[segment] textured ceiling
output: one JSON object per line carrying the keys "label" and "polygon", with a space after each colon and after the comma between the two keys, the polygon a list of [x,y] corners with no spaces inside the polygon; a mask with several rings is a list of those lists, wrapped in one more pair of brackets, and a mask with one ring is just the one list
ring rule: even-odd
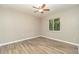
{"label": "textured ceiling", "polygon": [[44,12],[44,14],[38,13],[40,12],[34,13],[35,10],[37,10],[32,7],[32,6],[36,4],[2,4],[4,5],[0,5],[1,6],[8,8],[10,8],[14,10],[15,10],[29,14],[39,18],[42,18],[52,13],[54,13],[60,11],[65,10],[69,8],[73,8],[74,7],[78,5],[72,4],[47,4],[47,5],[50,10],[49,12],[45,11],[47,12]]}

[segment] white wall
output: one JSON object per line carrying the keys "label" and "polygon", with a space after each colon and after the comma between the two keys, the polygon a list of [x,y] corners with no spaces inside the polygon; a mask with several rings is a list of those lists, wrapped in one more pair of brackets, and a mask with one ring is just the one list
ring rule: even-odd
{"label": "white wall", "polygon": [[40,30],[39,26],[41,25],[39,25],[40,23],[39,24],[40,20],[35,17],[31,16],[32,15],[25,14],[21,12],[10,9],[3,7],[5,8],[0,8],[0,44],[3,43],[9,42],[22,39],[28,38],[35,37],[39,36]]}
{"label": "white wall", "polygon": [[[58,12],[54,14],[52,14],[43,19],[42,19],[41,23],[42,21],[42,36],[50,37],[53,38],[62,40],[70,42],[77,43],[79,44],[79,7],[73,7],[75,8],[70,8],[66,10],[59,12]],[[61,28],[60,31],[49,31],[49,19],[52,18],[57,18],[55,17],[60,17]]]}
{"label": "white wall", "polygon": [[[13,41],[27,38],[41,36],[39,35],[44,36],[54,38],[70,42],[77,43],[79,44],[79,7],[72,8],[59,12],[58,12],[54,14],[50,13],[52,14],[43,19],[39,19],[33,16],[26,14],[25,14],[21,12],[6,8],[1,8],[0,6],[0,44],[3,43],[9,42]],[[61,30],[56,32],[57,31],[49,31],[49,19],[52,18],[57,18],[55,17],[60,17],[61,25]]]}

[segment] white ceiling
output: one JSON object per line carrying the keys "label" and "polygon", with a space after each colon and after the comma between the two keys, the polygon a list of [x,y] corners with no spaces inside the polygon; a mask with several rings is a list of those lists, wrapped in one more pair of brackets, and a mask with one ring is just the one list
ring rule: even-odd
{"label": "white ceiling", "polygon": [[7,5],[4,4],[0,6],[6,6],[4,7],[10,8],[14,10],[20,11],[26,13],[27,13],[34,16],[41,18],[42,18],[52,13],[53,13],[64,10],[70,8],[77,6],[78,5],[72,4],[47,4],[47,5],[50,10],[48,13],[47,10],[44,14],[38,13],[40,12],[34,13],[35,10],[37,10],[32,7],[32,6],[36,4],[5,4]]}

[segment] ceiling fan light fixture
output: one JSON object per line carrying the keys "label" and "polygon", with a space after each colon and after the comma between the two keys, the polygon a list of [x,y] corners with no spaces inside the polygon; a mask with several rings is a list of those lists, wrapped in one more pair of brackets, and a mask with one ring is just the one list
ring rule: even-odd
{"label": "ceiling fan light fixture", "polygon": [[43,12],[43,9],[39,9],[39,12]]}
{"label": "ceiling fan light fixture", "polygon": [[44,11],[50,11],[50,9],[46,8],[48,6],[46,4],[42,4],[42,5],[37,7],[35,6],[32,7],[37,9],[38,10],[34,12],[37,12],[44,13]]}

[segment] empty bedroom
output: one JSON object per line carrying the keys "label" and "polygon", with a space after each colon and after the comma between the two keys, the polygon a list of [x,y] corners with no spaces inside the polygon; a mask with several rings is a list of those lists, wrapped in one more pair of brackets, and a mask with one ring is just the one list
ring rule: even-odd
{"label": "empty bedroom", "polygon": [[79,5],[77,4],[0,4],[0,54],[78,54],[79,52]]}

